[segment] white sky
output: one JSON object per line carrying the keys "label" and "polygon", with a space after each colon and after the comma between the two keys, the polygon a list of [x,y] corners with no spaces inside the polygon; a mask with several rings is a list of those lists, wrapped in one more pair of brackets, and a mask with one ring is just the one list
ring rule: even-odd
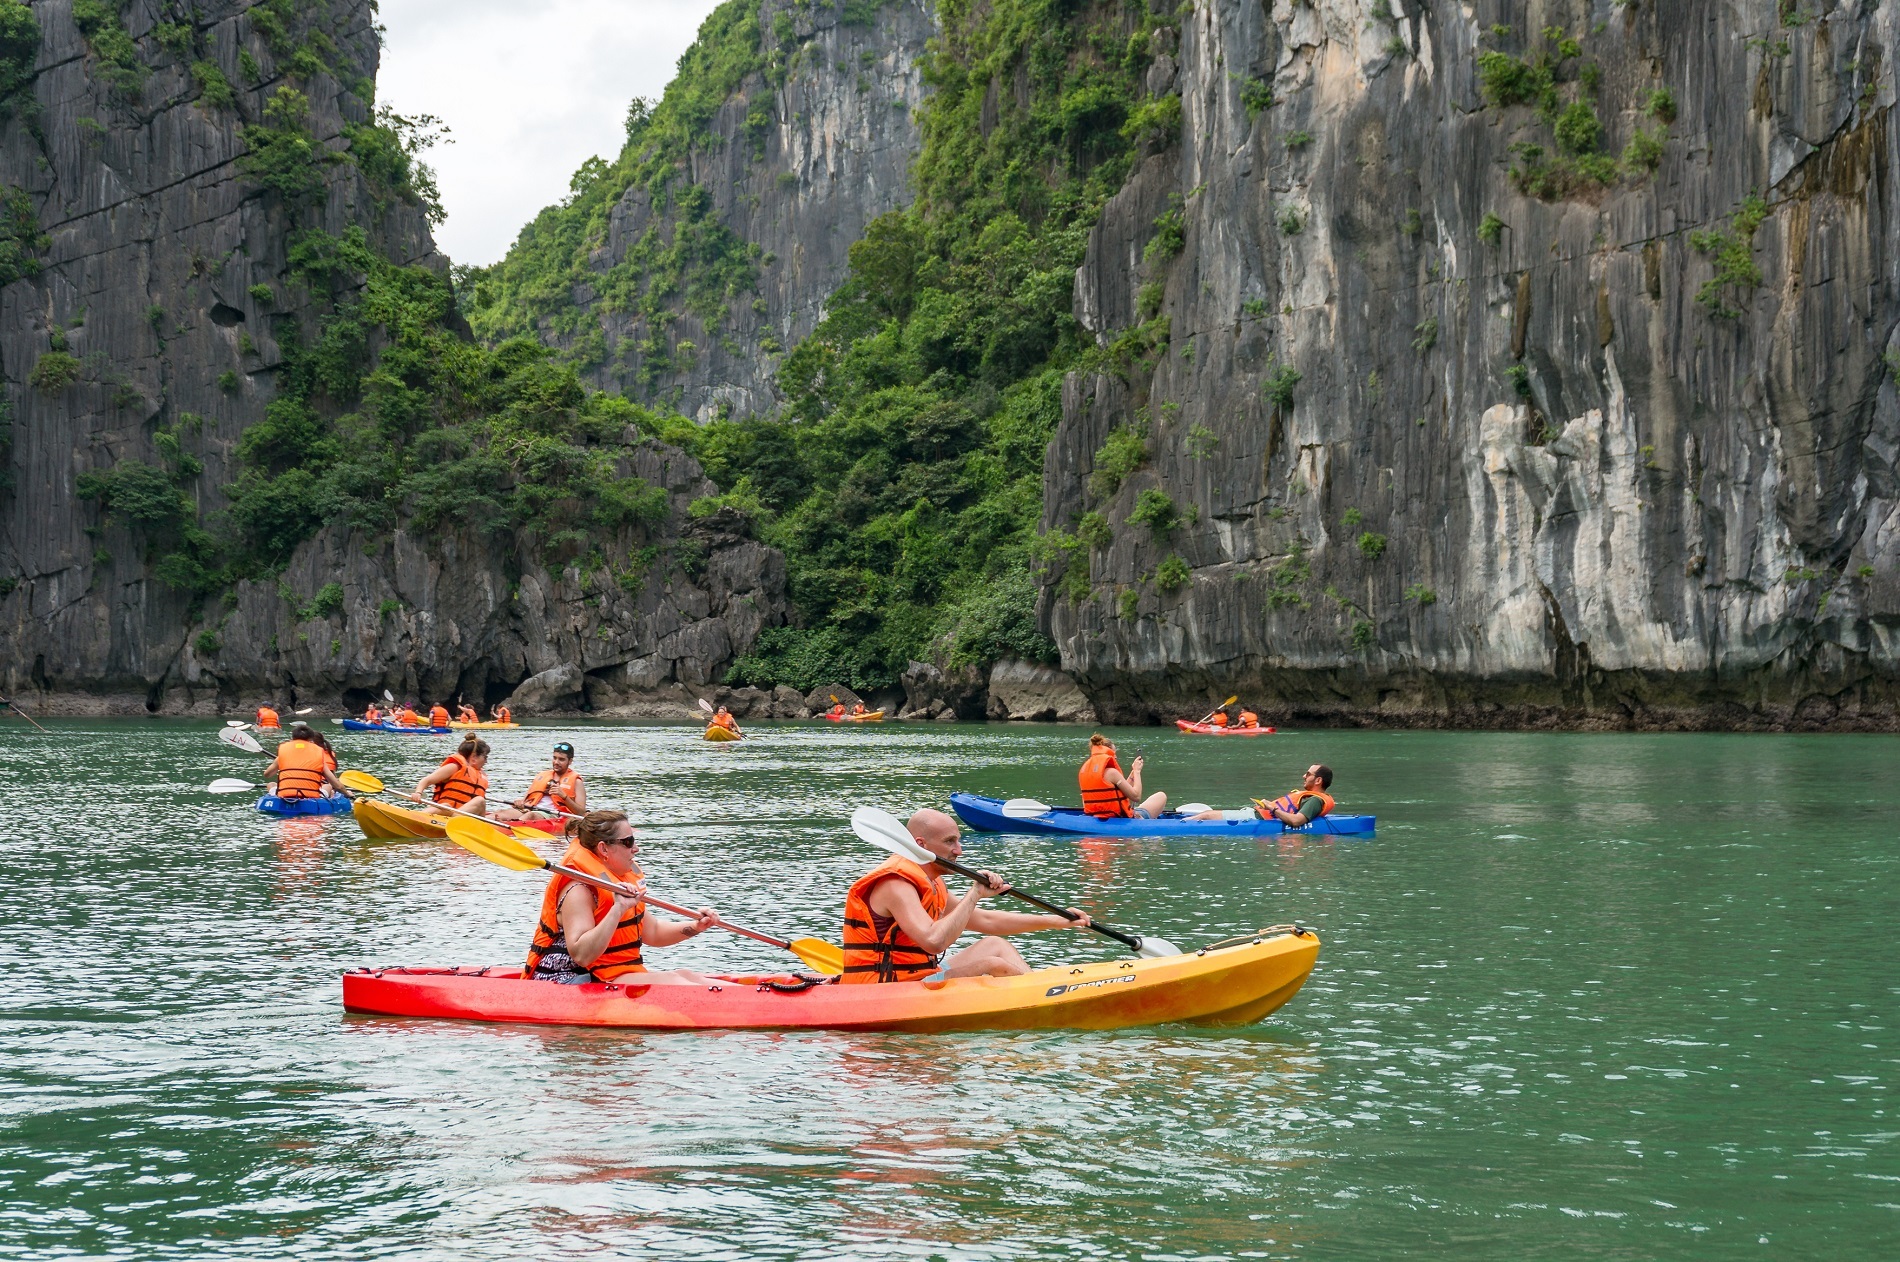
{"label": "white sky", "polygon": [[436,147],[426,156],[437,172],[449,218],[434,234],[439,245],[456,263],[487,265],[503,256],[519,231],[540,209],[567,196],[569,176],[590,156],[619,153],[627,104],[636,94],[658,99],[714,0],[380,0],[380,20],[387,30],[378,87],[379,101],[407,115],[436,114],[451,130],[453,143]]}

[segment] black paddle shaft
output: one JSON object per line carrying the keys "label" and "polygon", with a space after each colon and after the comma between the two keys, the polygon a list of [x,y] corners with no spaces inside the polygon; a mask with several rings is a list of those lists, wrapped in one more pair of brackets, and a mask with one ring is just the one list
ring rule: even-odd
{"label": "black paddle shaft", "polygon": [[[1078,918],[1069,910],[1011,886],[1007,893],[1051,913],[1060,915],[1073,921]],[[1139,954],[1143,944],[1141,939],[1098,924],[1092,920],[1087,927],[1119,942]],[[984,883],[981,873],[953,861],[933,856],[933,862],[979,883]]]}

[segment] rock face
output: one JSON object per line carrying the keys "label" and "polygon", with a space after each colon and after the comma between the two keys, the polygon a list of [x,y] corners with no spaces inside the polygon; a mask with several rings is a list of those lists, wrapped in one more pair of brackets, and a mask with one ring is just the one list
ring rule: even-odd
{"label": "rock face", "polygon": [[[1789,26],[1775,3],[1422,5],[1416,0],[1197,1],[1147,86],[1182,98],[1181,141],[1146,157],[1098,223],[1076,285],[1075,317],[1105,343],[1141,327],[1123,372],[1072,376],[1046,465],[1044,528],[1074,531],[1099,511],[1113,540],[1081,552],[1088,579],[1045,593],[1044,624],[1105,720],[1152,721],[1237,691],[1269,721],[1692,727],[1900,727],[1900,287],[1894,63],[1900,28],[1894,5],[1824,4]],[[1117,485],[1089,477],[1118,426],[1145,438],[1145,464]],[[1555,70],[1550,109],[1539,109],[1538,58]]]}
{"label": "rock face", "polygon": [[[935,27],[927,0],[890,0],[874,6],[805,4],[800,0],[764,0],[759,6],[760,39],[790,61],[782,83],[774,87],[761,72],[750,75],[716,112],[690,156],[686,180],[710,192],[712,217],[759,253],[757,293],[737,294],[714,324],[682,305],[665,336],[668,352],[657,369],[637,344],[652,333],[637,314],[612,309],[582,285],[573,299],[599,323],[601,358],[587,373],[594,384],[646,401],[666,403],[697,419],[771,413],[778,402],[772,383],[781,360],[822,318],[825,303],[846,275],[849,249],[872,219],[910,203],[909,165],[921,145],[915,114],[925,95],[920,61]],[[636,185],[614,206],[605,240],[589,264],[603,274],[622,262],[650,236],[676,241],[675,213]],[[545,340],[572,353],[576,340],[549,333]]]}
{"label": "rock face", "polygon": [[[57,711],[236,707],[266,696],[363,701],[384,689],[497,701],[530,676],[563,667],[583,677],[562,704],[625,705],[633,695],[666,696],[714,678],[760,631],[785,619],[782,558],[715,518],[689,520],[686,505],[716,490],[680,452],[651,443],[634,454],[635,471],[668,489],[673,512],[653,541],[655,560],[637,591],[486,538],[358,534],[336,525],[301,547],[276,583],[244,583],[201,609],[150,574],[135,535],[101,524],[98,506],[78,495],[79,476],[126,460],[161,461],[160,433],[204,466],[189,490],[208,519],[222,509],[244,429],[264,415],[281,362],[274,321],[310,329],[326,308],[286,277],[292,229],[361,230],[388,257],[444,270],[420,207],[380,198],[351,162],[325,167],[323,194],[297,217],[239,169],[242,125],[259,122],[270,94],[292,83],[309,98],[309,129],[332,154],[346,149],[343,129],[371,112],[355,86],[375,73],[379,51],[372,0],[305,6],[205,3],[192,24],[171,25],[174,7],[135,2],[119,10],[137,62],[109,62],[75,27],[70,0],[45,0],[31,8],[43,33],[26,94],[0,113],[0,204],[25,199],[39,230],[23,234],[32,265],[0,291],[0,465],[11,477],[0,485],[0,685]],[[206,65],[236,88],[222,105]],[[314,49],[328,70],[294,65]],[[341,602],[316,599],[333,582]]]}

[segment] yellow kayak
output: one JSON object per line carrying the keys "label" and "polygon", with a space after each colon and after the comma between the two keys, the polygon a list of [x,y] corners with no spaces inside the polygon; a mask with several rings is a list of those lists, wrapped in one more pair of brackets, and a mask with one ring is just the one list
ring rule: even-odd
{"label": "yellow kayak", "polygon": [[714,742],[734,742],[742,739],[741,735],[721,726],[716,725],[708,727],[705,731],[703,739]]}
{"label": "yellow kayak", "polygon": [[[448,817],[435,813],[396,807],[363,795],[356,799],[351,811],[366,838],[381,840],[402,840],[418,838],[446,838],[444,823]],[[522,820],[512,826],[518,829],[529,828],[553,834],[561,832],[561,821],[537,820]]]}
{"label": "yellow kayak", "polygon": [[471,722],[453,721],[449,724],[450,728],[469,730],[498,730],[518,728],[520,724],[513,722],[504,723],[488,721],[480,722]]}

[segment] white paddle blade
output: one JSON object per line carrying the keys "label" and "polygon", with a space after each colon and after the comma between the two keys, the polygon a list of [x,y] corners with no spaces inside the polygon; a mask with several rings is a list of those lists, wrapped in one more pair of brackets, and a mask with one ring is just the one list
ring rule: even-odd
{"label": "white paddle blade", "polygon": [[1176,808],[1176,813],[1183,817],[1187,817],[1207,812],[1212,809],[1209,805],[1197,802],[1184,804]]}
{"label": "white paddle blade", "polygon": [[715,713],[715,709],[709,701],[703,697],[698,699],[698,705],[700,709],[709,714]]}
{"label": "white paddle blade", "polygon": [[295,716],[301,717],[306,716],[314,712],[315,707],[307,707],[294,711]]}
{"label": "white paddle blade", "polygon": [[1141,945],[1138,953],[1141,958],[1163,958],[1182,955],[1181,950],[1166,940],[1158,937],[1143,935],[1140,937]]}
{"label": "white paddle blade", "polygon": [[250,726],[247,721],[239,720],[226,720],[225,727],[242,729]]}
{"label": "white paddle blade", "polygon": [[263,787],[246,781],[233,778],[220,778],[210,783],[207,787],[207,792],[214,794],[228,794],[253,791]]}
{"label": "white paddle blade", "polygon": [[1005,802],[1001,811],[1006,817],[1014,819],[1032,818],[1053,811],[1052,807],[1035,799],[1015,798]]}
{"label": "white paddle blade", "polygon": [[246,732],[238,728],[224,728],[219,731],[218,738],[220,742],[249,753],[264,753],[262,746]]}
{"label": "white paddle blade", "polygon": [[858,837],[869,844],[924,864],[933,862],[935,857],[915,840],[903,823],[887,812],[874,807],[862,806],[853,811],[850,824]]}
{"label": "white paddle blade", "polygon": [[394,695],[390,690],[385,689],[382,694],[386,702],[392,704],[394,703]]}

